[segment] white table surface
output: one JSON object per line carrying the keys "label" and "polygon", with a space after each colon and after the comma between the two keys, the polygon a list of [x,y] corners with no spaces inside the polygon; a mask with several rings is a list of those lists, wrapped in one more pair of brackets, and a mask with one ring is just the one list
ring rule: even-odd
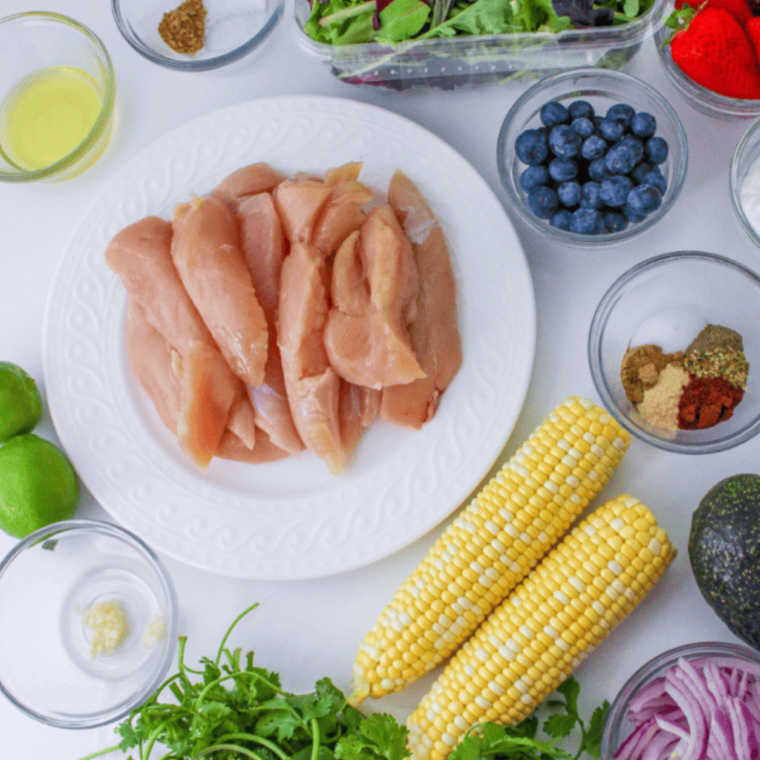
{"label": "white table surface", "polygon": [[[244,100],[281,94],[317,94],[356,99],[388,108],[418,122],[452,145],[477,169],[505,204],[495,165],[495,144],[504,113],[528,85],[518,84],[448,92],[395,93],[343,84],[299,49],[285,25],[279,26],[252,68],[231,77],[196,77],[160,69],[137,55],[119,36],[107,0],[2,0],[2,14],[35,9],[66,13],[91,27],[103,40],[113,58],[118,86],[118,123],[115,137],[105,157],[77,179],[64,183],[0,187],[0,359],[22,365],[45,388],[41,351],[43,316],[51,279],[66,240],[99,191],[132,156],[166,132],[199,115]],[[597,400],[586,360],[586,337],[593,310],[610,283],[634,263],[665,251],[695,249],[724,254],[758,270],[760,253],[741,231],[730,204],[727,173],[732,152],[749,121],[725,122],[702,115],[688,106],[661,73],[651,39],[627,71],[644,78],[668,96],[682,118],[689,139],[691,159],[683,193],[666,219],[643,236],[617,248],[586,253],[548,243],[511,214],[533,275],[537,307],[536,361],[526,402],[511,436],[505,430],[505,455],[511,454],[562,398],[573,393]],[[188,662],[214,651],[226,626],[245,606],[257,600],[262,605],[240,628],[232,643],[254,649],[259,665],[281,672],[287,689],[307,691],[325,674],[346,690],[357,647],[399,584],[412,571],[439,532],[438,528],[405,549],[366,568],[319,580],[292,582],[260,582],[223,578],[163,557],[177,587],[181,633],[189,635]],[[759,471],[760,438],[727,452],[700,457],[666,454],[634,439],[624,461],[603,493],[609,497],[628,491],[651,508],[681,552],[652,594],[576,672],[582,684],[581,704],[588,709],[614,694],[632,672],[654,654],[677,644],[710,639],[737,641],[700,598],[685,552],[690,518],[701,497],[716,481],[735,473]],[[49,728],[27,717],[0,697],[0,757],[18,760],[72,760],[113,742],[112,726],[83,732]],[[431,681],[427,680],[382,701],[377,707],[405,718]],[[78,516],[111,519],[84,488]],[[37,433],[58,443],[47,407]],[[14,540],[0,532],[0,554],[12,549]]]}

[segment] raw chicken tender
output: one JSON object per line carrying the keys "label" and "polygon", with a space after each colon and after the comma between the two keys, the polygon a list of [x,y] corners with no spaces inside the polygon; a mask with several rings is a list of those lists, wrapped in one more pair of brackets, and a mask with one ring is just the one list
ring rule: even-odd
{"label": "raw chicken tender", "polygon": [[276,334],[276,315],[279,298],[279,284],[281,268],[286,246],[281,224],[270,193],[261,193],[247,198],[238,204],[237,213],[241,227],[241,244],[246,264],[251,276],[255,291],[264,311],[269,333],[268,351],[263,384],[257,387],[248,387],[255,411],[257,425],[267,433],[273,444],[292,454],[299,454],[304,448],[293,421],[286,393],[281,360]]}
{"label": "raw chicken tender", "polygon": [[[172,227],[170,223],[156,217],[147,217],[125,228],[110,241],[105,256],[108,266],[119,274],[133,303],[141,306],[138,319],[143,318],[176,354],[176,361],[191,357],[195,371],[187,378],[199,378],[207,385],[202,393],[186,392],[186,397],[195,403],[194,417],[218,424],[222,406],[225,424],[202,437],[211,441],[216,435],[221,436],[231,411],[241,414],[240,404],[233,410],[235,401],[245,397],[245,388],[229,367],[217,349],[212,337],[184,288],[171,258]],[[193,451],[192,458],[207,467],[207,450],[194,451],[198,439],[195,426],[187,425],[180,430],[175,424],[174,429],[191,437],[180,441],[183,449]],[[248,446],[254,445],[251,430],[241,418],[236,426]],[[157,338],[146,339],[146,350],[155,350]],[[197,406],[205,401],[211,406],[205,411]],[[206,345],[207,350],[199,351],[198,344]],[[204,362],[206,366],[199,370],[197,362]],[[143,325],[140,329],[144,336],[148,329]]]}
{"label": "raw chicken tender", "polygon": [[263,383],[268,345],[268,330],[263,310],[256,296],[240,247],[239,227],[234,213],[225,202],[213,197],[202,199],[195,197],[191,203],[178,205],[174,217],[174,231],[171,253],[183,284],[232,370],[246,383],[255,386]]}
{"label": "raw chicken tender", "polygon": [[[202,398],[202,394],[183,387],[183,382],[192,379],[186,373],[181,380],[176,370],[182,367],[180,356],[171,350],[164,338],[148,321],[142,306],[130,299],[126,325],[126,341],[131,366],[136,379],[153,403],[162,422],[173,433],[177,435],[181,418],[190,420],[188,427],[194,440],[211,441],[219,435],[219,443],[213,456],[223,456],[230,447],[230,440],[235,442],[236,458],[251,461],[272,461],[272,446],[264,431],[256,431],[251,405],[243,394],[232,404],[226,428],[219,433],[216,419],[205,411],[217,407],[213,401],[195,405],[195,409],[182,409],[183,400]],[[190,454],[194,461],[200,460],[204,469],[208,464],[208,451],[205,447]],[[195,348],[189,352],[191,364],[201,353],[197,347],[204,344],[194,343]],[[197,431],[206,424],[214,428],[201,433]],[[189,438],[181,445],[184,451],[190,447]],[[255,440],[257,454],[253,454]],[[201,369],[200,376],[205,376]]]}
{"label": "raw chicken tender", "polygon": [[141,306],[130,299],[126,323],[126,344],[132,370],[138,382],[152,402],[163,424],[176,435],[178,418],[180,414],[180,382],[172,367],[170,349],[163,336],[149,323]]}
{"label": "raw chicken tender", "polygon": [[351,384],[345,381],[341,381],[339,409],[341,437],[342,445],[348,458],[352,457],[364,432],[371,424],[378,414],[381,395],[380,391]]}
{"label": "raw chicken tender", "polygon": [[302,243],[295,243],[284,261],[281,274],[278,322],[278,337],[288,398],[294,423],[306,447],[326,462],[331,473],[338,475],[346,462],[346,453],[342,444],[340,426],[340,379],[329,363],[322,339],[322,332],[327,314],[328,300],[325,282],[326,268],[322,254],[315,248]]}
{"label": "raw chicken tender", "polygon": [[197,341],[213,343],[213,339],[181,281],[171,256],[172,224],[161,218],[150,216],[128,226],[115,235],[107,247],[105,255],[106,264],[119,275],[130,297],[144,308],[147,319],[164,337],[171,347],[181,354],[187,351],[191,343]]}
{"label": "raw chicken tender", "polygon": [[389,385],[404,384],[425,376],[412,347],[408,326],[416,316],[420,283],[412,248],[391,208],[385,205],[376,207],[368,213],[359,233],[351,234],[339,249],[334,261],[331,292],[333,305],[329,312],[324,333],[324,343],[331,364],[341,377],[354,384],[379,389]]}
{"label": "raw chicken tender", "polygon": [[389,188],[389,202],[396,213],[413,245],[419,271],[420,285],[417,301],[417,314],[409,329],[413,348],[427,376],[409,384],[383,388],[380,413],[385,420],[416,429],[432,418],[443,394],[461,366],[462,360],[461,339],[457,323],[456,283],[444,234],[430,207],[416,186],[400,171],[396,171],[391,180]]}
{"label": "raw chicken tender", "polygon": [[256,445],[254,449],[249,449],[229,428],[223,435],[215,455],[218,458],[254,464],[264,464],[287,458],[289,454],[272,443],[265,431],[257,429],[256,436]]}
{"label": "raw chicken tender", "polygon": [[362,207],[373,200],[373,192],[357,179],[362,167],[362,163],[350,163],[328,171],[325,176],[325,183],[333,188],[314,225],[311,243],[327,255],[335,252],[350,233],[359,229],[366,215]]}
{"label": "raw chicken tender", "polygon": [[281,182],[285,180],[285,176],[275,170],[266,163],[258,162],[241,168],[231,173],[215,188],[212,195],[230,203],[234,203],[252,195],[264,192],[270,192]]}

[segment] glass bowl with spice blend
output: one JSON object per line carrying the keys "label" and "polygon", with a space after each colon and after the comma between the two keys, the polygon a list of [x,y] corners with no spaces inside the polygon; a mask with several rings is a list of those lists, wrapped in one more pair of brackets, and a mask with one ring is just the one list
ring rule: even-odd
{"label": "glass bowl with spice blend", "polygon": [[140,539],[116,525],[95,520],[78,519],[59,522],[36,531],[18,543],[0,563],[0,689],[21,711],[46,724],[62,728],[89,728],[115,722],[145,701],[163,681],[173,658],[177,639],[177,602],[172,580],[159,559]]}
{"label": "glass bowl with spice blend", "polygon": [[760,310],[760,276],[727,257],[696,251],[680,251],[657,256],[635,266],[614,282],[602,299],[592,319],[588,342],[589,360],[593,380],[605,406],[634,435],[664,450],[689,454],[709,453],[728,449],[753,437],[760,428],[760,329],[756,318]]}
{"label": "glass bowl with spice blend", "polygon": [[233,73],[247,67],[276,25],[282,13],[282,0],[112,0],[112,10],[118,29],[133,49],[152,62],[170,69],[187,72]]}

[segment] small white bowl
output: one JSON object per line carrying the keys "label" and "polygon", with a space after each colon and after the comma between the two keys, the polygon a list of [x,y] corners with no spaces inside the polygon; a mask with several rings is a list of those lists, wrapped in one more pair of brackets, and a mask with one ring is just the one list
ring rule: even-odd
{"label": "small white bowl", "polygon": [[132,48],[151,62],[172,70],[190,73],[211,72],[230,74],[246,68],[271,34],[282,14],[282,0],[215,0],[207,2],[206,37],[203,49],[193,55],[177,53],[164,42],[157,29],[164,14],[178,7],[183,0],[111,0],[113,16],[120,32]]}
{"label": "small white bowl", "polygon": [[[18,544],[0,564],[0,690],[23,712],[48,725],[72,729],[96,727],[119,720],[145,701],[163,681],[172,660],[177,634],[176,598],[171,578],[155,554],[133,534],[112,524],[93,520],[62,521],[34,532]],[[126,613],[130,631],[120,646],[111,653],[91,655],[92,631],[85,623],[85,612],[97,603],[118,601]]]}
{"label": "small white bowl", "polygon": [[738,143],[731,160],[729,179],[731,200],[734,210],[741,225],[753,243],[760,247],[760,118],[751,124]]}

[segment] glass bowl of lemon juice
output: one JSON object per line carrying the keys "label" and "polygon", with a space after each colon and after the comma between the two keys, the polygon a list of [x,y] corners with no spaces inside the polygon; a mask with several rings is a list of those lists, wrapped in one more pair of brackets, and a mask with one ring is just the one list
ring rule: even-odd
{"label": "glass bowl of lemon juice", "polygon": [[115,82],[112,64],[106,48],[95,34],[77,21],[56,13],[28,12],[0,18],[0,180],[8,182],[25,182],[48,179],[65,179],[79,174],[99,157],[108,143],[113,129],[115,93]]}

